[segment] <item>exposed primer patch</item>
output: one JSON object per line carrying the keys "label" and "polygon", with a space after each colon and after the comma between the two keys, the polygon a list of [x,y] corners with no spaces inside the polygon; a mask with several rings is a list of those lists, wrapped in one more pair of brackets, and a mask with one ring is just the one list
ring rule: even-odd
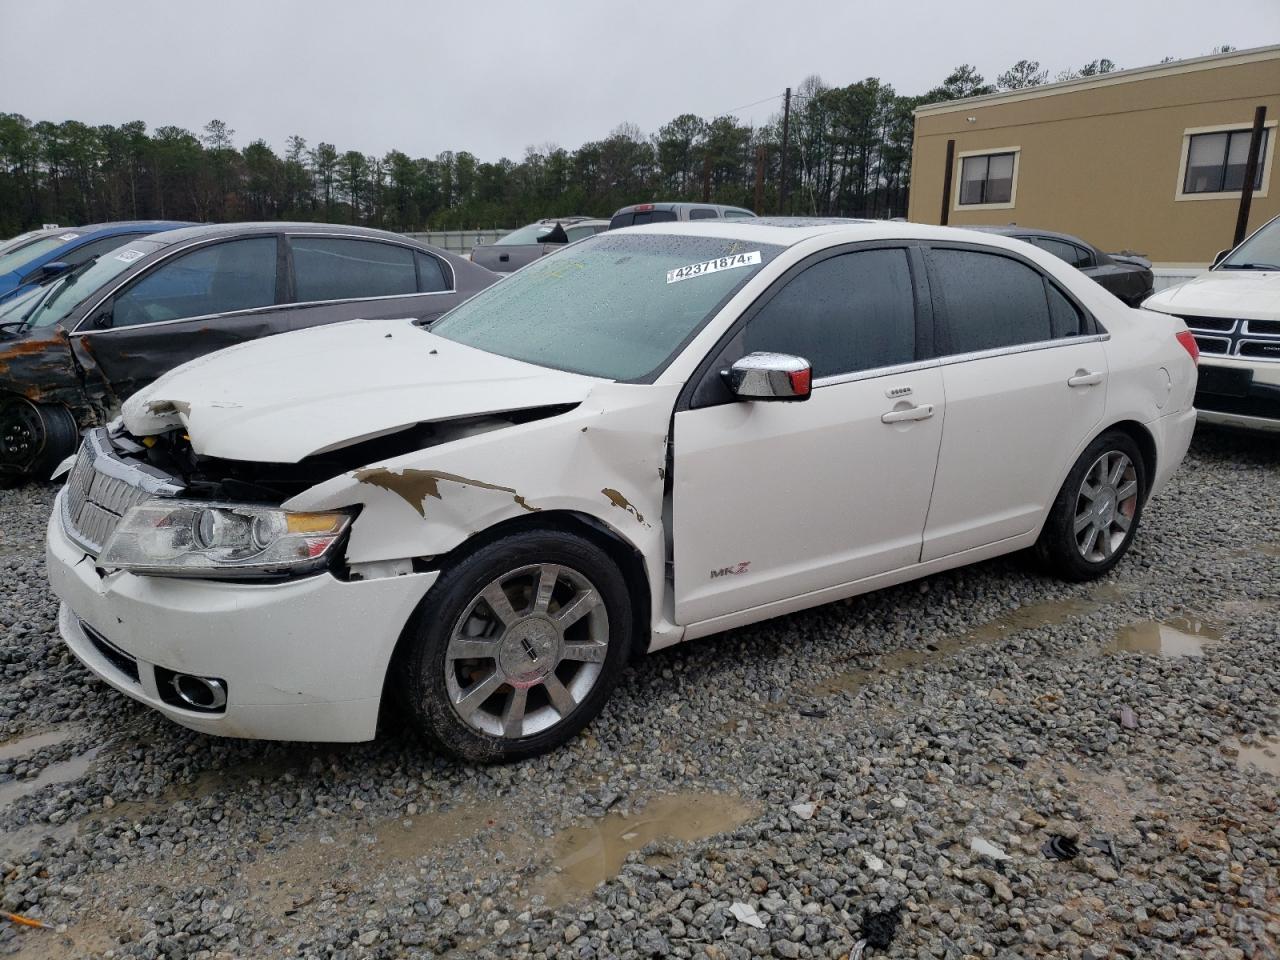
{"label": "exposed primer patch", "polygon": [[164,415],[174,413],[185,417],[190,415],[190,404],[184,401],[152,400],[146,403],[146,412],[153,415]]}
{"label": "exposed primer patch", "polygon": [[542,508],[531,505],[514,488],[485,482],[441,471],[407,468],[398,473],[385,468],[366,468],[355,472],[354,477],[358,482],[370,484],[387,490],[403,498],[421,515],[425,518],[425,502],[428,497],[443,500],[438,483],[444,481],[510,494],[517,505],[530,512],[538,512]]}
{"label": "exposed primer patch", "polygon": [[605,487],[601,492],[611,503],[612,505],[632,514],[638,522],[647,527],[651,526],[645,520],[643,516],[633,504],[622,494],[618,490]]}

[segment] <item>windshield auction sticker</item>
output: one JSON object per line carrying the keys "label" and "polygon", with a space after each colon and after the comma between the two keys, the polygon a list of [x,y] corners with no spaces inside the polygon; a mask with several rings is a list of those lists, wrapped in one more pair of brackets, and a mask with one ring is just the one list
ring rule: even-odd
{"label": "windshield auction sticker", "polygon": [[669,270],[666,275],[666,283],[671,284],[695,277],[725,270],[761,264],[761,252],[751,251],[717,258]]}
{"label": "windshield auction sticker", "polygon": [[133,249],[127,249],[116,255],[115,259],[125,263],[130,263],[144,256],[144,252]]}

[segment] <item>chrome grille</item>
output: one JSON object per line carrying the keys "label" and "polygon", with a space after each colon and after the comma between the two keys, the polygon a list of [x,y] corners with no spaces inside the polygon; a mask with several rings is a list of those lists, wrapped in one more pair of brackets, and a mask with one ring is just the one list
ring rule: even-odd
{"label": "chrome grille", "polygon": [[145,463],[129,459],[117,452],[105,428],[98,428],[86,434],[66,485],[62,503],[63,525],[69,537],[94,557],[98,556],[126,512],[154,496],[174,496],[183,489],[179,482]]}

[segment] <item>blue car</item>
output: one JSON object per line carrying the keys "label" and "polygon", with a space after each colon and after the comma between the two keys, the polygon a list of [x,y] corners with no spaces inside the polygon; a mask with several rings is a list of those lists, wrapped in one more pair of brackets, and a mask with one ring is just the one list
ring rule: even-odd
{"label": "blue car", "polygon": [[0,254],[0,302],[4,302],[48,281],[60,273],[101,255],[137,237],[193,225],[189,223],[169,221],[124,221],[45,231],[40,231],[40,235]]}

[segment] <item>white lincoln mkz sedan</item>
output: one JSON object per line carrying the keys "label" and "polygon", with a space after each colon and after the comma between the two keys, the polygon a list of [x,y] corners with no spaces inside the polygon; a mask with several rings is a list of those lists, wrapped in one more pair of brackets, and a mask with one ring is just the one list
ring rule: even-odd
{"label": "white lincoln mkz sedan", "polygon": [[178,368],[129,400],[115,423],[87,434],[48,524],[48,572],[61,603],[60,632],[76,655],[111,685],[197,731],[242,737],[342,741],[372,739],[386,698],[435,744],[471,760],[509,760],[544,752],[576,734],[599,712],[631,655],[1029,547],[1067,579],[1095,578],[1116,564],[1134,539],[1145,502],[1162,488],[1186,453],[1195,421],[1196,345],[1180,319],[1132,309],[1059,259],[1017,240],[959,230],[885,222],[760,220],[662,224],[601,234],[534,262],[424,328],[409,321],[354,321],[237,346]]}

